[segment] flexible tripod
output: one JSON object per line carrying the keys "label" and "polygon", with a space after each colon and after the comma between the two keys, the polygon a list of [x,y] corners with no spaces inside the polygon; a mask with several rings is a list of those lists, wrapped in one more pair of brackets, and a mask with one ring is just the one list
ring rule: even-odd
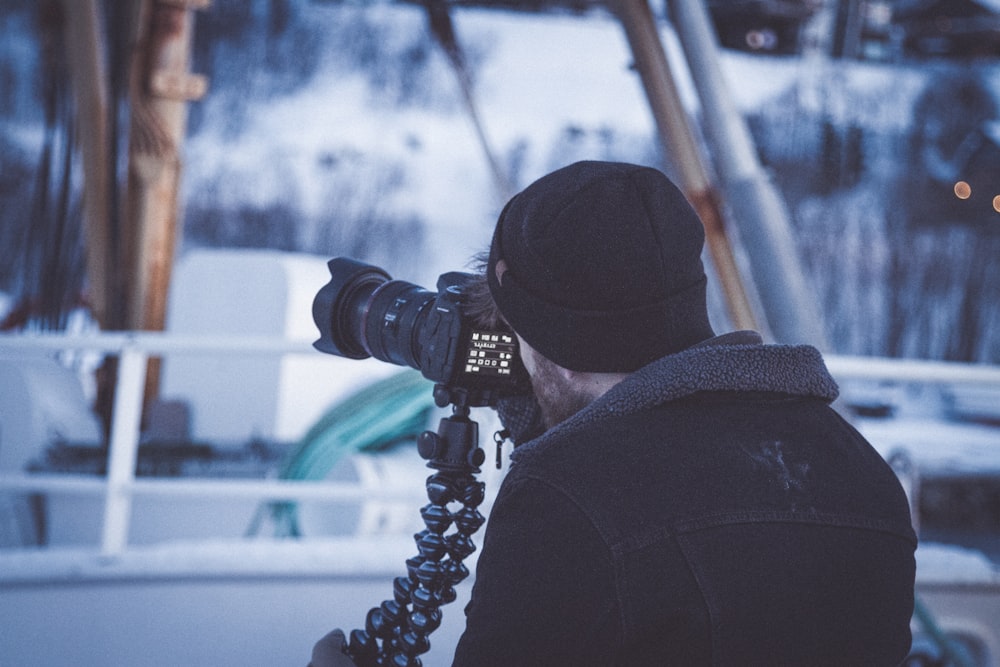
{"label": "flexible tripod", "polygon": [[[438,470],[425,481],[429,503],[420,510],[426,528],[414,536],[419,554],[406,561],[408,576],[396,578],[393,583],[393,597],[368,611],[364,630],[352,630],[345,652],[361,667],[421,667],[419,656],[430,649],[428,635],[440,625],[442,617],[440,607],[456,599],[455,585],[469,576],[469,569],[461,562],[476,549],[471,537],[486,520],[477,508],[484,499],[485,484],[474,478],[485,458],[483,450],[478,447],[478,424],[469,418],[470,406],[482,404],[471,400],[466,391],[453,391],[442,385],[436,385],[434,391],[435,402],[441,407],[452,404],[452,416],[441,419],[437,432],[425,431],[418,438],[418,451],[429,467]],[[447,506],[460,503],[462,508],[452,511]]]}

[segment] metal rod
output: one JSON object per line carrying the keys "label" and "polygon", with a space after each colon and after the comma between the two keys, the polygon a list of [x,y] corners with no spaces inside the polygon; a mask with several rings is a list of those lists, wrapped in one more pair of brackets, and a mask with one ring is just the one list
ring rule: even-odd
{"label": "metal rod", "polygon": [[[134,497],[164,497],[181,496],[189,498],[241,498],[272,501],[320,500],[368,500],[381,501],[410,500],[423,497],[421,490],[387,488],[384,484],[373,485],[315,480],[244,479],[138,478],[131,482],[119,485]],[[48,492],[85,495],[104,495],[107,490],[106,478],[50,474],[20,474],[16,475],[0,475],[0,490],[12,492]]]}
{"label": "metal rod", "polygon": [[839,380],[851,378],[967,385],[993,385],[1000,388],[1000,366],[970,363],[867,357],[855,357],[835,355],[824,355],[824,359],[830,373]]}
{"label": "metal rod", "polygon": [[[308,341],[295,341],[267,336],[230,336],[182,335],[160,332],[132,332],[126,333],[104,332],[84,335],[46,332],[37,334],[0,334],[0,358],[9,352],[21,354],[30,350],[41,351],[88,350],[115,353],[128,349],[141,351],[149,355],[160,354],[202,354],[206,353],[232,355],[317,354]],[[965,384],[994,384],[1000,386],[1000,366],[988,364],[863,356],[823,355],[829,369],[836,378],[844,377]]]}
{"label": "metal rod", "polygon": [[188,335],[160,332],[130,332],[126,333],[106,332],[90,334],[70,334],[45,332],[34,334],[0,334],[0,356],[6,351],[43,350],[88,350],[110,353],[117,353],[125,349],[141,350],[151,355],[158,354],[206,353],[232,355],[259,354],[265,355],[284,354],[303,354],[318,355],[309,341],[284,339],[271,336],[227,336]]}
{"label": "metal rod", "polygon": [[141,417],[143,405],[143,393],[148,355],[138,350],[127,349],[122,351],[120,359],[108,458],[107,489],[101,546],[104,554],[118,554],[126,548],[132,500],[132,488],[134,481]]}
{"label": "metal rod", "polygon": [[809,292],[800,263],[788,212],[783,199],[762,168],[749,131],[731,99],[718,62],[718,46],[705,3],[688,0],[667,0],[701,104],[702,125],[726,204],[736,222],[739,238],[750,261],[750,269],[770,332],[779,343],[810,343],[822,349],[828,348],[824,326],[813,295]]}

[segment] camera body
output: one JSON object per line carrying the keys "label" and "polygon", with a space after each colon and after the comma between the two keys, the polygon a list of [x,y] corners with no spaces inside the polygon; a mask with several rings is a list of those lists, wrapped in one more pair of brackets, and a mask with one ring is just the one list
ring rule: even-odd
{"label": "camera body", "polygon": [[372,357],[391,363],[415,368],[436,384],[435,398],[439,405],[454,403],[470,407],[492,406],[499,397],[526,391],[528,379],[518,352],[517,339],[511,330],[489,330],[477,327],[467,312],[467,286],[474,277],[470,274],[451,272],[439,276],[436,294],[408,282],[393,279],[383,269],[340,256],[327,262],[332,279],[318,291],[313,302],[313,317],[321,335],[313,346],[322,352],[355,359]]}

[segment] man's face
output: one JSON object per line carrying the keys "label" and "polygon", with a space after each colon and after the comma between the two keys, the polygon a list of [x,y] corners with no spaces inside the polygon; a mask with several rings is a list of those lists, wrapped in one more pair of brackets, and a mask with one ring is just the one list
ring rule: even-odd
{"label": "man's face", "polygon": [[[541,409],[543,421],[547,429],[552,427],[568,418],[586,406],[593,400],[593,396],[586,393],[578,386],[572,383],[561,371],[559,367],[537,352],[519,335],[515,333],[518,339],[521,359],[528,373],[537,400]],[[507,267],[505,260],[499,260],[496,266],[496,274],[498,281],[502,283]],[[496,310],[496,317],[502,320],[502,316]],[[495,312],[496,307],[489,299]]]}
{"label": "man's face", "polygon": [[540,406],[544,424],[548,430],[585,408],[594,398],[569,380],[554,363],[538,353],[518,335],[520,354],[525,367],[528,372],[535,396]]}

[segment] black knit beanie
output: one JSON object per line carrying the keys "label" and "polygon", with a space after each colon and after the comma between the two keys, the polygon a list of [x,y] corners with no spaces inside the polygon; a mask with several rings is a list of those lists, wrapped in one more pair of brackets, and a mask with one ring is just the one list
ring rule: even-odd
{"label": "black knit beanie", "polygon": [[[703,225],[681,192],[664,174],[652,168],[628,164],[590,161],[572,164],[539,179],[509,201],[499,218],[492,242],[487,271],[488,286],[499,309],[516,332],[545,357],[565,368],[582,372],[631,372],[658,358],[679,351],[714,335],[708,320],[705,291],[706,279],[700,256],[704,240]],[[506,262],[507,270],[498,281],[495,268],[500,258]]]}

